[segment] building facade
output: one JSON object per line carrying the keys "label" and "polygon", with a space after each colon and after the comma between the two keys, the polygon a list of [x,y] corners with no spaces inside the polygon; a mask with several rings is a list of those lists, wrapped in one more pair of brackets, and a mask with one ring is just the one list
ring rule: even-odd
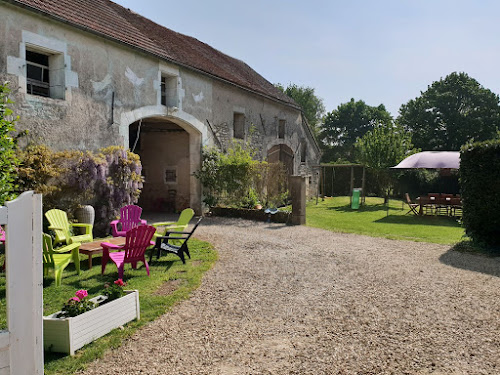
{"label": "building facade", "polygon": [[11,107],[20,118],[17,124],[18,130],[30,130],[26,141],[45,144],[57,150],[66,149],[94,150],[111,145],[122,145],[141,155],[145,179],[141,202],[145,209],[159,209],[165,197],[172,196],[176,210],[189,206],[199,211],[201,207],[201,185],[192,174],[200,168],[202,147],[213,145],[225,149],[232,139],[248,140],[258,148],[260,160],[285,162],[292,174],[307,176],[311,193],[317,184],[318,176],[315,167],[319,162],[320,152],[309,127],[296,103],[241,61],[230,57],[195,39],[172,31],[108,0],[65,0],[41,2],[34,0],[0,0],[0,80],[9,81],[14,103]]}

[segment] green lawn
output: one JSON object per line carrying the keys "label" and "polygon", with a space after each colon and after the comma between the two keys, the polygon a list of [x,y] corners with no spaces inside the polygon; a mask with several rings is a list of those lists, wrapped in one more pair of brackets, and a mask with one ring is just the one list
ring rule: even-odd
{"label": "green lawn", "polygon": [[[190,244],[191,260],[187,259],[186,265],[182,264],[181,260],[173,254],[164,254],[157,262],[154,257],[149,269],[152,276],[148,277],[144,266],[140,263],[137,270],[132,270],[129,264],[125,266],[124,280],[128,284],[126,289],[139,289],[141,313],[141,320],[129,323],[124,330],[116,329],[109,334],[77,351],[74,357],[53,353],[45,353],[45,374],[72,374],[78,370],[84,368],[86,364],[102,356],[108,350],[120,346],[123,339],[129,337],[139,327],[153,320],[164,313],[176,303],[189,297],[191,291],[198,287],[205,272],[212,267],[217,257],[215,250],[208,243],[191,239]],[[104,277],[101,273],[101,260],[99,256],[93,258],[93,266],[91,270],[87,269],[87,256],[82,256],[81,266],[83,271],[78,276],[72,263],[64,271],[61,287],[55,287],[53,276],[44,280],[43,298],[44,302],[44,316],[60,310],[64,302],[74,295],[78,289],[87,289],[90,298],[100,294],[105,282],[113,283],[118,277],[117,269],[113,262],[108,263]],[[6,328],[5,305],[5,277],[0,277],[0,326]],[[168,294],[161,292],[161,286],[172,280],[179,283],[174,291]]]}
{"label": "green lawn", "polygon": [[336,197],[332,198],[326,198],[323,202],[320,198],[317,206],[315,200],[308,202],[306,214],[307,225],[338,232],[354,233],[386,238],[447,244],[453,244],[463,240],[464,230],[455,219],[441,216],[416,216],[408,213],[408,206],[397,200],[390,200],[388,206],[384,204],[382,198],[367,197],[365,205],[358,210],[352,210],[349,201],[349,197]]}

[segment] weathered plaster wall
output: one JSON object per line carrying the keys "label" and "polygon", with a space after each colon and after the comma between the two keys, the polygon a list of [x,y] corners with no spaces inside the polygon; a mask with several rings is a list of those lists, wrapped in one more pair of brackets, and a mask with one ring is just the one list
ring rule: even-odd
{"label": "weathered plaster wall", "polygon": [[[14,108],[19,116],[18,130],[29,129],[28,141],[45,143],[56,149],[74,148],[94,150],[105,146],[125,143],[119,132],[117,120],[121,111],[156,104],[156,92],[153,86],[158,70],[158,60],[127,49],[98,37],[13,6],[0,3],[0,38],[2,45],[2,61],[7,61],[0,70],[1,79],[10,81],[13,94]],[[53,45],[62,46],[71,74],[66,75],[66,91],[64,100],[48,98],[26,94],[24,50],[32,34],[49,43],[48,48]],[[71,83],[76,81],[76,87],[71,87]]]}
{"label": "weathered plaster wall", "polygon": [[[237,112],[245,114],[245,140],[250,141],[259,151],[259,158],[263,160],[267,159],[267,151],[276,144],[285,144],[294,151],[294,174],[307,175],[312,175],[312,165],[317,165],[320,157],[300,112],[293,108],[265,98],[246,92],[225,84],[214,82],[212,94],[214,107],[218,111],[214,111],[210,120],[220,141],[227,147],[233,136],[233,113]],[[278,137],[279,120],[286,120],[284,139]],[[306,142],[306,163],[301,163],[301,142]]]}

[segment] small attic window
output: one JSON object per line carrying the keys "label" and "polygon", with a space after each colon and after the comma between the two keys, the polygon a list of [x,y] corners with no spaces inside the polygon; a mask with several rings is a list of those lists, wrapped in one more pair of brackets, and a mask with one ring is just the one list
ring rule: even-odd
{"label": "small attic window", "polygon": [[65,72],[64,55],[60,53],[45,53],[38,51],[26,49],[26,67],[27,89],[28,94],[59,99],[65,99]]}
{"label": "small attic window", "polygon": [[50,97],[50,87],[49,64],[49,56],[44,54],[32,51],[26,50],[27,83],[27,92],[32,95],[44,96],[45,97]]}
{"label": "small attic window", "polygon": [[286,120],[279,120],[279,124],[278,135],[279,139],[283,139],[285,138],[286,126]]}
{"label": "small attic window", "polygon": [[233,116],[233,137],[239,139],[244,139],[245,135],[245,115],[241,113],[237,113],[235,112]]}
{"label": "small attic window", "polygon": [[307,159],[307,144],[304,139],[301,143],[301,163],[305,163]]}
{"label": "small attic window", "polygon": [[163,75],[162,73],[160,86],[161,98],[161,105],[169,107],[178,107],[177,92],[177,76]]}

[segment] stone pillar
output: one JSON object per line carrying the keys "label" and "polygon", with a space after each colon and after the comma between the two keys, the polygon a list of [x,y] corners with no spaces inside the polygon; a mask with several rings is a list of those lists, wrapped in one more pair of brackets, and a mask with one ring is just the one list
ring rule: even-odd
{"label": "stone pillar", "polygon": [[302,225],[306,223],[306,177],[298,176],[290,176],[289,181],[291,190],[292,208],[292,218],[291,222],[295,225]]}

